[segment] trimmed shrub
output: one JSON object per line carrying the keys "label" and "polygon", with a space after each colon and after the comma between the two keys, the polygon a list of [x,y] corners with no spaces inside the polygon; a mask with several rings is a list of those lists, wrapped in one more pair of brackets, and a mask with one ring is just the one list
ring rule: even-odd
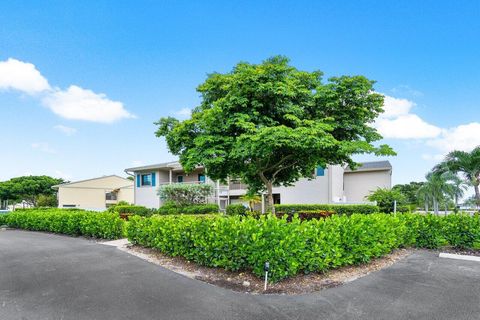
{"label": "trimmed shrub", "polygon": [[336,213],[334,211],[318,210],[303,210],[298,211],[294,212],[296,213],[290,212],[292,211],[286,213],[284,212],[276,212],[276,216],[281,219],[285,214],[287,217],[287,221],[291,221],[293,219],[294,215],[298,215],[298,218],[303,221],[304,220],[319,219],[328,217]]}
{"label": "trimmed shrub", "polygon": [[238,216],[154,216],[150,218],[133,217],[127,227],[128,238],[133,243],[157,249],[166,254],[173,256],[180,256],[205,266],[220,267],[230,270],[250,270],[259,277],[263,277],[263,266],[266,261],[270,262],[272,281],[277,281],[299,273],[320,272],[343,266],[367,262],[376,257],[381,257],[396,248],[414,246],[422,248],[437,248],[444,245],[449,245],[460,248],[476,248],[480,243],[480,218],[463,215],[443,217],[430,215],[406,214],[391,215],[374,213],[374,214],[333,215],[328,219],[314,219],[302,222],[298,217],[294,217],[291,222],[287,222],[286,217],[279,219],[271,215],[263,215],[258,218]]}
{"label": "trimmed shrub", "polygon": [[146,217],[150,216],[156,212],[156,210],[154,209],[150,209],[143,206],[129,205],[117,205],[114,210],[116,213],[121,214],[129,214],[142,216],[146,216]]}
{"label": "trimmed shrub", "polygon": [[226,207],[226,215],[231,216],[245,216],[247,211],[248,211],[248,208],[241,204],[231,204]]}
{"label": "trimmed shrub", "polygon": [[325,211],[329,211],[334,212],[339,215],[364,214],[370,214],[379,212],[379,207],[374,205],[360,204],[362,205],[344,204],[287,204],[283,205],[275,205],[276,211],[281,212],[288,214],[292,214],[296,213],[300,211],[310,211],[314,210]]}
{"label": "trimmed shrub", "polygon": [[8,214],[4,214],[0,213],[0,226],[6,225],[6,219]]}
{"label": "trimmed shrub", "polygon": [[91,237],[109,239],[114,239],[121,238],[124,233],[124,221],[119,218],[118,215],[105,212],[103,213],[87,211],[71,210],[58,209],[40,210],[31,209],[29,210],[20,210],[9,213],[4,220],[4,223],[10,227],[34,231],[45,231],[76,236],[81,235]]}
{"label": "trimmed shrub", "polygon": [[188,214],[190,215],[201,214],[213,214],[219,212],[219,208],[217,204],[206,204],[188,205],[180,206],[173,203],[166,203],[159,208],[156,212],[157,214],[164,215]]}

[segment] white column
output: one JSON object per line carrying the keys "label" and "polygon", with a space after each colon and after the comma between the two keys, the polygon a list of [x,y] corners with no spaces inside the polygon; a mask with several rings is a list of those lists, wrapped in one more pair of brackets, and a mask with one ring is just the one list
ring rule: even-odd
{"label": "white column", "polygon": [[216,182],[216,187],[217,191],[216,189],[217,197],[217,204],[220,209],[220,182],[218,179]]}
{"label": "white column", "polygon": [[262,193],[261,198],[261,203],[262,205],[261,210],[262,214],[265,213],[265,195],[266,194]]}
{"label": "white column", "polygon": [[172,184],[173,180],[172,182],[173,178],[173,171],[171,168],[169,171],[169,184]]}

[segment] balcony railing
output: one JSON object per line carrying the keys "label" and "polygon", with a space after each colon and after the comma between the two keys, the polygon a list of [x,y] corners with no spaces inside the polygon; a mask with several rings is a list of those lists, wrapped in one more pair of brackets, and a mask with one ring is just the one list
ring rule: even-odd
{"label": "balcony railing", "polygon": [[171,183],[168,181],[162,181],[157,184],[161,185],[176,184],[203,184],[208,183],[212,184],[212,182],[200,181],[185,181],[181,182],[173,181]]}
{"label": "balcony railing", "polygon": [[243,183],[240,181],[230,181],[229,185],[229,189],[232,190],[244,190],[248,189],[248,185]]}

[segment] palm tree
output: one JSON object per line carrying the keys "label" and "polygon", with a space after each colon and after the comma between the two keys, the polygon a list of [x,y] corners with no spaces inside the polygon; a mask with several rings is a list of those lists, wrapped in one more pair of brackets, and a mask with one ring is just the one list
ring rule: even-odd
{"label": "palm tree", "polygon": [[439,204],[447,198],[453,195],[453,189],[451,185],[447,183],[444,175],[433,172],[431,172],[426,175],[426,180],[425,184],[420,187],[418,192],[420,196],[424,197],[426,205],[426,210],[428,213],[428,202],[431,201],[433,202],[433,209],[435,214],[439,214]]}
{"label": "palm tree", "polygon": [[428,213],[429,209],[429,204],[431,200],[429,186],[426,185],[428,184],[422,184],[417,191],[417,198],[419,199],[423,199],[425,208],[425,212]]}
{"label": "palm tree", "polygon": [[480,207],[480,187],[479,189],[480,181],[480,146],[478,146],[470,152],[458,151],[452,151],[445,157],[444,161],[435,167],[434,171],[438,173],[442,173],[448,171],[458,174],[462,174],[467,182],[473,185],[474,189],[477,208]]}
{"label": "palm tree", "polygon": [[447,181],[447,182],[451,187],[451,192],[454,199],[455,207],[457,208],[459,203],[459,199],[463,197],[466,191],[470,184],[464,180],[463,180],[456,174],[451,172],[447,172],[443,175]]}
{"label": "palm tree", "polygon": [[261,203],[262,199],[260,195],[256,194],[248,194],[247,192],[247,194],[241,197],[240,199],[244,201],[247,201],[249,206],[250,211],[254,212],[255,206],[256,204]]}

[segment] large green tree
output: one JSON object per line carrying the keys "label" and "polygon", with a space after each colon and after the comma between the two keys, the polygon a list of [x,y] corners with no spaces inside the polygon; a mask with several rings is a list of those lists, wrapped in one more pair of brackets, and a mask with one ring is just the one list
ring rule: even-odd
{"label": "large green tree", "polygon": [[64,179],[59,179],[46,176],[23,176],[10,179],[9,181],[0,182],[0,200],[7,200],[15,202],[24,201],[33,206],[37,206],[37,203],[39,196],[54,196],[56,191],[52,189],[52,186],[63,183]]}
{"label": "large green tree", "polygon": [[239,177],[248,185],[250,194],[266,191],[269,209],[273,210],[272,187],[277,186],[290,186],[302,177],[311,177],[316,167],[331,164],[346,164],[356,167],[351,158],[353,154],[372,153],[379,155],[394,155],[393,149],[386,145],[374,145],[381,137],[372,124],[379,114],[383,112],[383,96],[374,92],[373,86],[374,82],[362,76],[344,76],[331,78],[324,84],[321,71],[308,72],[299,70],[289,64],[289,59],[277,55],[260,64],[238,63],[232,71],[224,74],[212,73],[197,89],[202,99],[200,105],[193,109],[191,118],[183,121],[169,117],[160,119],[156,135],[165,137],[170,151],[178,156],[183,167],[189,172],[200,165],[205,167],[208,175],[213,179],[224,180],[228,177]]}
{"label": "large green tree", "polygon": [[406,202],[411,205],[419,205],[424,202],[423,201],[423,200],[418,198],[418,189],[425,183],[423,182],[415,182],[413,181],[407,184],[399,184],[395,185],[392,189],[400,191],[405,197],[406,198]]}
{"label": "large green tree", "polygon": [[477,207],[480,207],[480,146],[478,146],[470,152],[460,151],[452,151],[445,157],[444,161],[435,167],[433,171],[440,173],[451,172],[455,174],[463,175],[466,182],[474,187],[475,196]]}

